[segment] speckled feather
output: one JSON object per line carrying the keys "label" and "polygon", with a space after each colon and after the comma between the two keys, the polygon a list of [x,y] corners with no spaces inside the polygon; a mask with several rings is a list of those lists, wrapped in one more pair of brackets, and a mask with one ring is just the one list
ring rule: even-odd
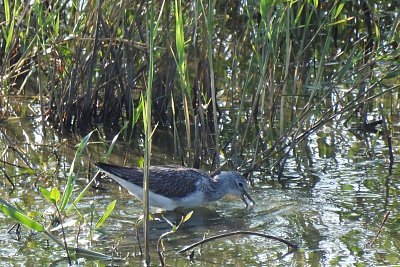
{"label": "speckled feather", "polygon": [[[201,171],[196,169],[178,167],[174,168],[161,166],[150,166],[149,181],[149,189],[153,192],[172,199],[177,198],[182,198],[192,193],[196,190],[196,186],[198,186],[201,179],[212,180],[208,175]],[[99,162],[95,165],[103,170],[105,170],[109,173],[119,177],[138,186],[143,187],[143,169],[117,166]],[[180,185],[171,187],[171,184]],[[212,190],[210,187],[208,190]]]}

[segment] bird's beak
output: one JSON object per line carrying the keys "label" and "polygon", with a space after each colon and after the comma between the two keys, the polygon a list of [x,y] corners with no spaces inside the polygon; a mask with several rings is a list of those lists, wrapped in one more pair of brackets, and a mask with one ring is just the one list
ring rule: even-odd
{"label": "bird's beak", "polygon": [[245,204],[246,204],[246,208],[249,208],[249,206],[252,206],[256,204],[255,202],[247,192],[244,192],[242,195],[242,199]]}

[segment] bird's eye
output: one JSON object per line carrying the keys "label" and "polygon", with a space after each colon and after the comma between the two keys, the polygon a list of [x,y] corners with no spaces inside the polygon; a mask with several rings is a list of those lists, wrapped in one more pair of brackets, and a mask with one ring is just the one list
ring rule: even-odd
{"label": "bird's eye", "polygon": [[243,188],[244,184],[241,182],[239,182],[237,183],[238,187]]}

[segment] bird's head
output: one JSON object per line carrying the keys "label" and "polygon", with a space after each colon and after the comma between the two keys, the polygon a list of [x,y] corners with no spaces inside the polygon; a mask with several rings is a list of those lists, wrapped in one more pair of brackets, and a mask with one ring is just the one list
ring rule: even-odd
{"label": "bird's head", "polygon": [[234,171],[223,171],[215,177],[216,179],[224,181],[224,183],[226,187],[227,194],[230,194],[241,197],[241,198],[246,205],[246,208],[255,204],[255,202],[251,197],[248,192],[248,186],[247,181],[243,176],[238,173]]}

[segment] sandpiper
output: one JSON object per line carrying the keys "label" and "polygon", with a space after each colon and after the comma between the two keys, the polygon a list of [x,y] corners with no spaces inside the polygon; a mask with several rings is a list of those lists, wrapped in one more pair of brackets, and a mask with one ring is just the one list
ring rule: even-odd
{"label": "sandpiper", "polygon": [[[248,192],[248,188],[246,180],[239,173],[232,171],[224,171],[215,176],[211,177],[199,170],[190,168],[163,166],[150,166],[149,185],[149,205],[169,210],[173,210],[177,208],[188,208],[200,206],[206,203],[216,201],[227,195],[231,195],[240,196],[247,206],[256,204]],[[124,167],[98,162],[95,164],[99,169],[117,182],[129,192],[142,201],[143,199],[143,170],[139,168],[134,168]]]}

